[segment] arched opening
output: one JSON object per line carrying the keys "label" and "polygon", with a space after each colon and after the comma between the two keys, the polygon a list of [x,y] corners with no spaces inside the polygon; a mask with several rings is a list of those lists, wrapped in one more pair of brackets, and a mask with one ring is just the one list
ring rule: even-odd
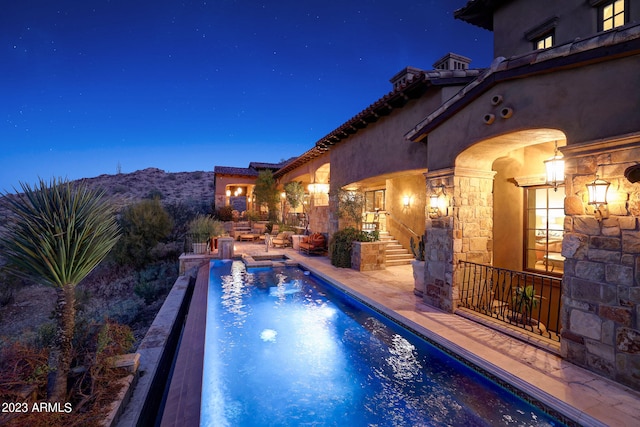
{"label": "arched opening", "polygon": [[[491,179],[490,194],[474,193],[474,189],[459,189],[459,195],[470,206],[477,205],[473,215],[466,215],[459,219],[463,235],[486,238],[487,255],[482,259],[497,267],[561,275],[563,267],[561,252],[563,222],[564,187],[561,183],[558,187],[547,184],[545,172],[545,161],[554,156],[555,147],[566,146],[566,137],[561,131],[553,129],[530,129],[494,137],[477,143],[463,151],[456,160],[456,169],[472,177],[476,173],[479,179]],[[482,245],[474,244],[474,251],[482,251]]]}
{"label": "arched opening", "polygon": [[561,279],[564,269],[564,259],[561,254],[564,228],[564,176],[558,177],[554,185],[550,185],[545,174],[545,161],[554,156],[556,148],[566,145],[566,137],[561,131],[550,129],[531,129],[494,137],[481,141],[466,149],[458,156],[452,178],[440,173],[438,179],[449,184],[451,196],[453,238],[454,284],[452,305],[500,320],[511,327],[523,329],[559,342],[560,322]]}

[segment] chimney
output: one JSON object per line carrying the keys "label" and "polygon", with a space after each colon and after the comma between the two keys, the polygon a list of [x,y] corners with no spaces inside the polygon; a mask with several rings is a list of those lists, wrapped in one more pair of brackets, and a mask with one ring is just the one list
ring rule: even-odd
{"label": "chimney", "polygon": [[422,72],[422,70],[414,67],[409,66],[400,71],[389,80],[392,84],[394,90],[398,88],[408,82],[412,81],[414,77],[420,75]]}
{"label": "chimney", "polygon": [[460,55],[455,54],[450,52],[438,60],[433,64],[434,70],[464,70],[468,69],[471,59]]}

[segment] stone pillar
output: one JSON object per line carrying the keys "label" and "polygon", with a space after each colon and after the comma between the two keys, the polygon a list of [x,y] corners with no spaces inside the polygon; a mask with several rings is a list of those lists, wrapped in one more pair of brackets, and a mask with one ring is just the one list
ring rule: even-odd
{"label": "stone pillar", "polygon": [[[565,228],[562,251],[565,261],[562,295],[561,332],[561,352],[566,359],[640,391],[640,223],[640,183],[633,184],[624,177],[624,171],[640,159],[640,136],[636,136],[635,142],[624,138],[617,141],[601,141],[563,148],[566,171]],[[597,176],[611,183],[607,197],[608,203],[605,218],[598,219],[592,206],[588,204],[586,185]]]}
{"label": "stone pillar", "polygon": [[234,239],[230,237],[224,237],[218,239],[218,247],[219,255],[220,259],[232,259],[234,256]]}
{"label": "stone pillar", "polygon": [[455,275],[458,261],[463,260],[491,265],[493,248],[493,182],[494,172],[461,168],[452,168],[426,172],[427,201],[433,193],[439,195],[440,210],[436,212],[428,205],[429,217],[426,222],[425,266],[425,279],[426,291],[424,297],[426,303],[450,312],[455,312],[459,298]]}

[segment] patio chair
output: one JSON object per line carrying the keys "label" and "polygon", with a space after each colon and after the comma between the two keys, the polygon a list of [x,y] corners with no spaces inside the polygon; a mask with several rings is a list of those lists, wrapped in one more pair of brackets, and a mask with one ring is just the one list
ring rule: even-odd
{"label": "patio chair", "polygon": [[271,239],[271,242],[274,247],[283,247],[281,248],[287,247],[292,245],[291,232],[286,231],[280,233],[275,237]]}
{"label": "patio chair", "polygon": [[326,239],[324,235],[320,233],[314,233],[310,235],[303,238],[299,245],[299,250],[306,253],[307,255],[314,254],[320,254],[326,252]]}

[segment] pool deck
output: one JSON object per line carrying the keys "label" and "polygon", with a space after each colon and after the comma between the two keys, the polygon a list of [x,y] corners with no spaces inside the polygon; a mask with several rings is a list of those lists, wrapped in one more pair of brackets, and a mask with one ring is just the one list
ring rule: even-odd
{"label": "pool deck", "polygon": [[[413,279],[411,266],[390,267],[385,270],[365,272],[333,267],[326,256],[307,256],[290,249],[269,249],[270,254],[284,254],[328,281],[354,294],[386,314],[396,318],[440,345],[460,355],[485,371],[525,392],[556,411],[584,426],[634,426],[640,424],[640,393],[565,361],[555,354],[511,337],[458,315],[446,313],[426,305],[413,292]],[[208,268],[204,267],[199,272],[179,356],[186,361],[186,365],[177,364],[161,426],[197,426],[199,422],[199,411],[203,354],[204,318],[206,311],[206,285],[208,281]],[[236,253],[265,254],[264,245],[236,242]]]}

